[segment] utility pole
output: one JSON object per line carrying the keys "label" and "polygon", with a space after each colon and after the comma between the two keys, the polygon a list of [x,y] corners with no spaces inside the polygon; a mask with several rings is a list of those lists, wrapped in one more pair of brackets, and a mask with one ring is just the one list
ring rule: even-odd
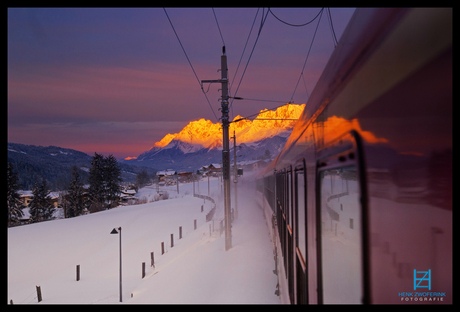
{"label": "utility pole", "polygon": [[201,83],[221,83],[222,87],[221,91],[222,91],[221,105],[223,134],[223,144],[222,159],[223,169],[224,191],[224,202],[225,224],[225,248],[227,252],[232,246],[231,220],[230,185],[230,168],[229,145],[229,118],[228,111],[229,113],[228,104],[228,77],[227,58],[225,54],[225,46],[223,46],[221,60],[221,79],[217,80],[202,80]]}
{"label": "utility pole", "polygon": [[237,176],[237,160],[236,151],[237,147],[236,142],[236,138],[235,129],[234,132],[233,138],[234,142],[234,181],[233,179],[234,185],[235,203],[234,217],[235,219],[238,218],[238,214],[237,195],[237,185],[238,181]]}

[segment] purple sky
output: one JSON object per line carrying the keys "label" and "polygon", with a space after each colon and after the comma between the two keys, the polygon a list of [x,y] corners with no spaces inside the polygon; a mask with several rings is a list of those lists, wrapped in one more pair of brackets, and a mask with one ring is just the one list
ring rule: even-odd
{"label": "purple sky", "polygon": [[[147,150],[168,133],[178,133],[189,121],[204,118],[217,122],[184,55],[162,8],[108,9],[10,9],[8,11],[8,142],[48,146],[53,145],[80,150],[91,155],[96,152],[121,158],[138,155]],[[318,20],[304,27],[291,27],[280,22],[269,14],[238,92],[237,97],[290,101],[304,63]],[[200,80],[220,78],[220,61],[222,42],[211,8],[167,8],[168,13]],[[225,41],[230,81],[232,80],[258,8],[214,8]],[[334,48],[334,44],[327,16],[324,9],[304,74],[307,90],[311,92]],[[272,8],[273,12],[281,19],[294,24],[306,23],[317,15],[321,8]],[[234,101],[232,114],[246,116],[280,104],[254,101]],[[339,39],[355,9],[330,8],[335,35]],[[233,96],[255,41],[261,22],[262,8],[258,16],[230,95]],[[219,84],[212,84],[207,94],[216,114],[220,117]],[[307,101],[305,86],[302,79],[294,96],[294,102],[300,104]]]}

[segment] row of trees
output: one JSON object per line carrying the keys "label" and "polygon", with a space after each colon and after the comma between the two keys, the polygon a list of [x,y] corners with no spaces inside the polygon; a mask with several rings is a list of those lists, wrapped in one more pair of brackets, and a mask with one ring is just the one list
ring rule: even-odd
{"label": "row of trees", "polygon": [[[71,180],[67,188],[67,194],[61,197],[61,204],[64,209],[65,218],[81,215],[87,208],[90,212],[94,212],[114,207],[118,202],[121,191],[121,172],[117,161],[113,155],[109,155],[108,157],[95,153],[91,163],[88,180],[89,188],[84,188],[84,183],[77,166],[73,166],[71,170]],[[30,217],[29,222],[37,222],[52,219],[54,211],[54,206],[49,195],[50,191],[46,180],[42,179],[40,184],[37,180],[32,191],[33,197],[29,208]],[[11,225],[19,221],[23,214],[23,204],[18,193],[19,187],[18,180],[18,176],[14,169],[12,164],[8,162],[8,190],[7,194],[8,200],[8,224]]]}
{"label": "row of trees", "polygon": [[82,214],[86,208],[91,212],[95,212],[112,208],[117,205],[121,191],[121,172],[117,161],[113,155],[106,157],[100,154],[95,153],[91,163],[88,180],[89,188],[85,189],[83,185],[83,181],[79,171],[78,167],[74,166],[71,171],[72,178],[66,195],[62,201],[62,205],[64,209],[65,218],[74,217]]}
{"label": "row of trees", "polygon": [[12,164],[8,162],[7,171],[7,183],[8,187],[7,192],[8,221],[8,227],[14,223],[18,222],[23,215],[22,209],[23,207],[22,203],[20,200],[20,196],[18,192],[19,188],[18,180],[18,176],[17,172],[15,172]]}
{"label": "row of trees", "polygon": [[[49,195],[49,188],[46,180],[42,179],[41,183],[36,181],[32,190],[33,198],[30,204],[29,214],[30,214],[29,222],[33,223],[51,219],[55,209]],[[20,200],[18,178],[17,172],[15,172],[12,164],[8,162],[7,171],[7,181],[8,185],[7,194],[8,220],[8,225],[10,226],[18,222],[24,214],[23,211],[24,206],[22,201]]]}

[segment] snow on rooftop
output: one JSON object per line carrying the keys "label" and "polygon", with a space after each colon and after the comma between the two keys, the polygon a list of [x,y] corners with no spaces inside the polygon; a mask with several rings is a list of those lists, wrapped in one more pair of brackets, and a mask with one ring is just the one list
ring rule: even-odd
{"label": "snow on rooftop", "polygon": [[159,176],[172,175],[176,174],[176,171],[172,169],[168,169],[161,171],[157,171],[156,175]]}

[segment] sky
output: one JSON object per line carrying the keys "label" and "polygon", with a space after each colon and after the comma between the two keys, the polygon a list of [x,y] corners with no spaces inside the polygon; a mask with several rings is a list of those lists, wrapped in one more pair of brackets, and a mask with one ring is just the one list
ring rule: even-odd
{"label": "sky", "polygon": [[[7,98],[8,142],[47,146],[51,145],[75,149],[92,155],[96,152],[121,158],[137,156],[147,150],[169,133],[177,133],[191,121],[203,118],[216,122],[220,115],[220,84],[205,85],[210,107],[176,37],[163,8],[8,8],[8,26],[7,33],[8,51],[7,64],[8,93]],[[226,47],[230,83],[230,95],[251,99],[275,100],[303,104],[307,99],[334,49],[334,41],[326,9],[308,26],[294,27],[284,24],[261,8],[214,8],[215,17],[211,8],[165,8],[169,16],[199,80],[220,79],[220,63],[223,41]],[[270,8],[277,17],[291,24],[303,24],[316,17],[322,8]],[[252,115],[263,109],[275,107],[281,103],[245,100],[233,102],[230,117]],[[329,8],[335,35],[338,41],[354,12],[354,8]],[[310,50],[302,79],[294,92],[317,27],[317,32]],[[235,73],[253,22],[254,26],[238,71]],[[260,31],[262,15],[267,16]],[[253,49],[253,54],[248,64],[249,55]],[[242,74],[247,64],[246,71],[241,81]]]}

